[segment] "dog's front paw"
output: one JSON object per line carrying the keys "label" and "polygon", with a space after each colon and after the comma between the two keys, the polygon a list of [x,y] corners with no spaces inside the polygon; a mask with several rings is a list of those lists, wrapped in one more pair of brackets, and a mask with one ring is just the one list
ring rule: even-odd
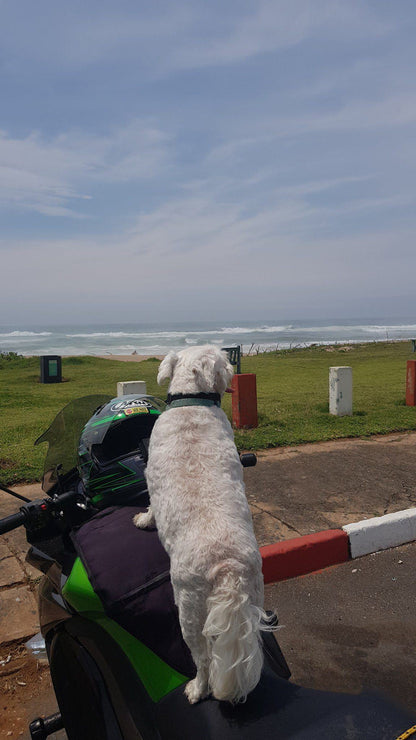
{"label": "dog's front paw", "polygon": [[186,684],[185,690],[185,694],[191,704],[194,704],[207,697],[209,692],[207,688],[204,689],[197,677]]}
{"label": "dog's front paw", "polygon": [[134,525],[138,528],[143,529],[151,529],[155,528],[155,522],[154,517],[152,512],[147,511],[147,512],[140,513],[134,516],[133,521]]}

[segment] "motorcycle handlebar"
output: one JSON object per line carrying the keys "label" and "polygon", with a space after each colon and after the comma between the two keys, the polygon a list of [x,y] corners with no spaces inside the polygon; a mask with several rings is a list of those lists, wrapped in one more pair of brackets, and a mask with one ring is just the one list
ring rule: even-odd
{"label": "motorcycle handlebar", "polygon": [[8,532],[24,524],[26,517],[24,513],[21,511],[4,518],[0,520],[0,535]]}
{"label": "motorcycle handlebar", "polygon": [[253,453],[244,453],[240,454],[240,460],[243,467],[251,467],[256,465],[257,463],[257,458],[255,454]]}
{"label": "motorcycle handlebar", "polygon": [[72,506],[78,501],[79,497],[76,491],[71,490],[63,493],[53,498],[40,500],[29,501],[19,509],[20,511],[5,518],[0,520],[0,535],[4,534],[22,525],[29,529],[38,529],[48,523],[54,515]]}

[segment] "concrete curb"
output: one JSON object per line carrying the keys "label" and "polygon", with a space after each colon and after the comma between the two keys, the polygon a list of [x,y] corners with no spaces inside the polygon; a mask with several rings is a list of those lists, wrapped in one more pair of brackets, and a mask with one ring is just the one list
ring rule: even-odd
{"label": "concrete curb", "polygon": [[270,583],[305,574],[335,564],[343,562],[349,559],[349,548],[348,535],[341,529],[329,530],[284,541],[271,545],[265,546],[260,549],[263,561],[263,572],[265,583]]}
{"label": "concrete curb", "polygon": [[416,508],[409,508],[409,509],[347,525],[342,528],[347,534],[349,539],[351,556],[353,558],[404,544],[416,540]]}
{"label": "concrete curb", "polygon": [[339,529],[327,530],[265,546],[259,549],[263,560],[263,572],[265,585],[271,583],[302,575],[361,556],[408,543],[416,540],[416,508],[411,508],[406,510],[346,525]]}

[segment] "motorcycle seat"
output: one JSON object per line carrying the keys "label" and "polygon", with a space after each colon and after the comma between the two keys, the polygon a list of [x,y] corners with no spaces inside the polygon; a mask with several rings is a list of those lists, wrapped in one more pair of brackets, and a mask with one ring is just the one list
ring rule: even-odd
{"label": "motorcycle seat", "polygon": [[290,740],[395,740],[416,722],[415,716],[396,706],[380,695],[366,692],[356,695],[321,691],[303,688],[280,677],[267,665],[267,658],[260,682],[244,703],[234,707],[228,704],[211,699],[207,699],[195,705],[189,705],[181,687],[164,697],[155,707],[155,718],[161,737],[167,737],[171,740],[235,740]]}

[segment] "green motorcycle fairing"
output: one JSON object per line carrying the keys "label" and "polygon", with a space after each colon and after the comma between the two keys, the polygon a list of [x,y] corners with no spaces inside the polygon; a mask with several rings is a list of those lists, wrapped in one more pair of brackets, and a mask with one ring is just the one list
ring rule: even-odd
{"label": "green motorcycle fairing", "polygon": [[62,590],[62,594],[71,607],[86,618],[96,623],[104,629],[120,647],[130,662],[152,700],[157,702],[177,687],[185,683],[189,679],[172,668],[147,647],[113,620],[106,616],[101,600],[95,592],[89,580],[81,559],[77,556],[70,574]]}

